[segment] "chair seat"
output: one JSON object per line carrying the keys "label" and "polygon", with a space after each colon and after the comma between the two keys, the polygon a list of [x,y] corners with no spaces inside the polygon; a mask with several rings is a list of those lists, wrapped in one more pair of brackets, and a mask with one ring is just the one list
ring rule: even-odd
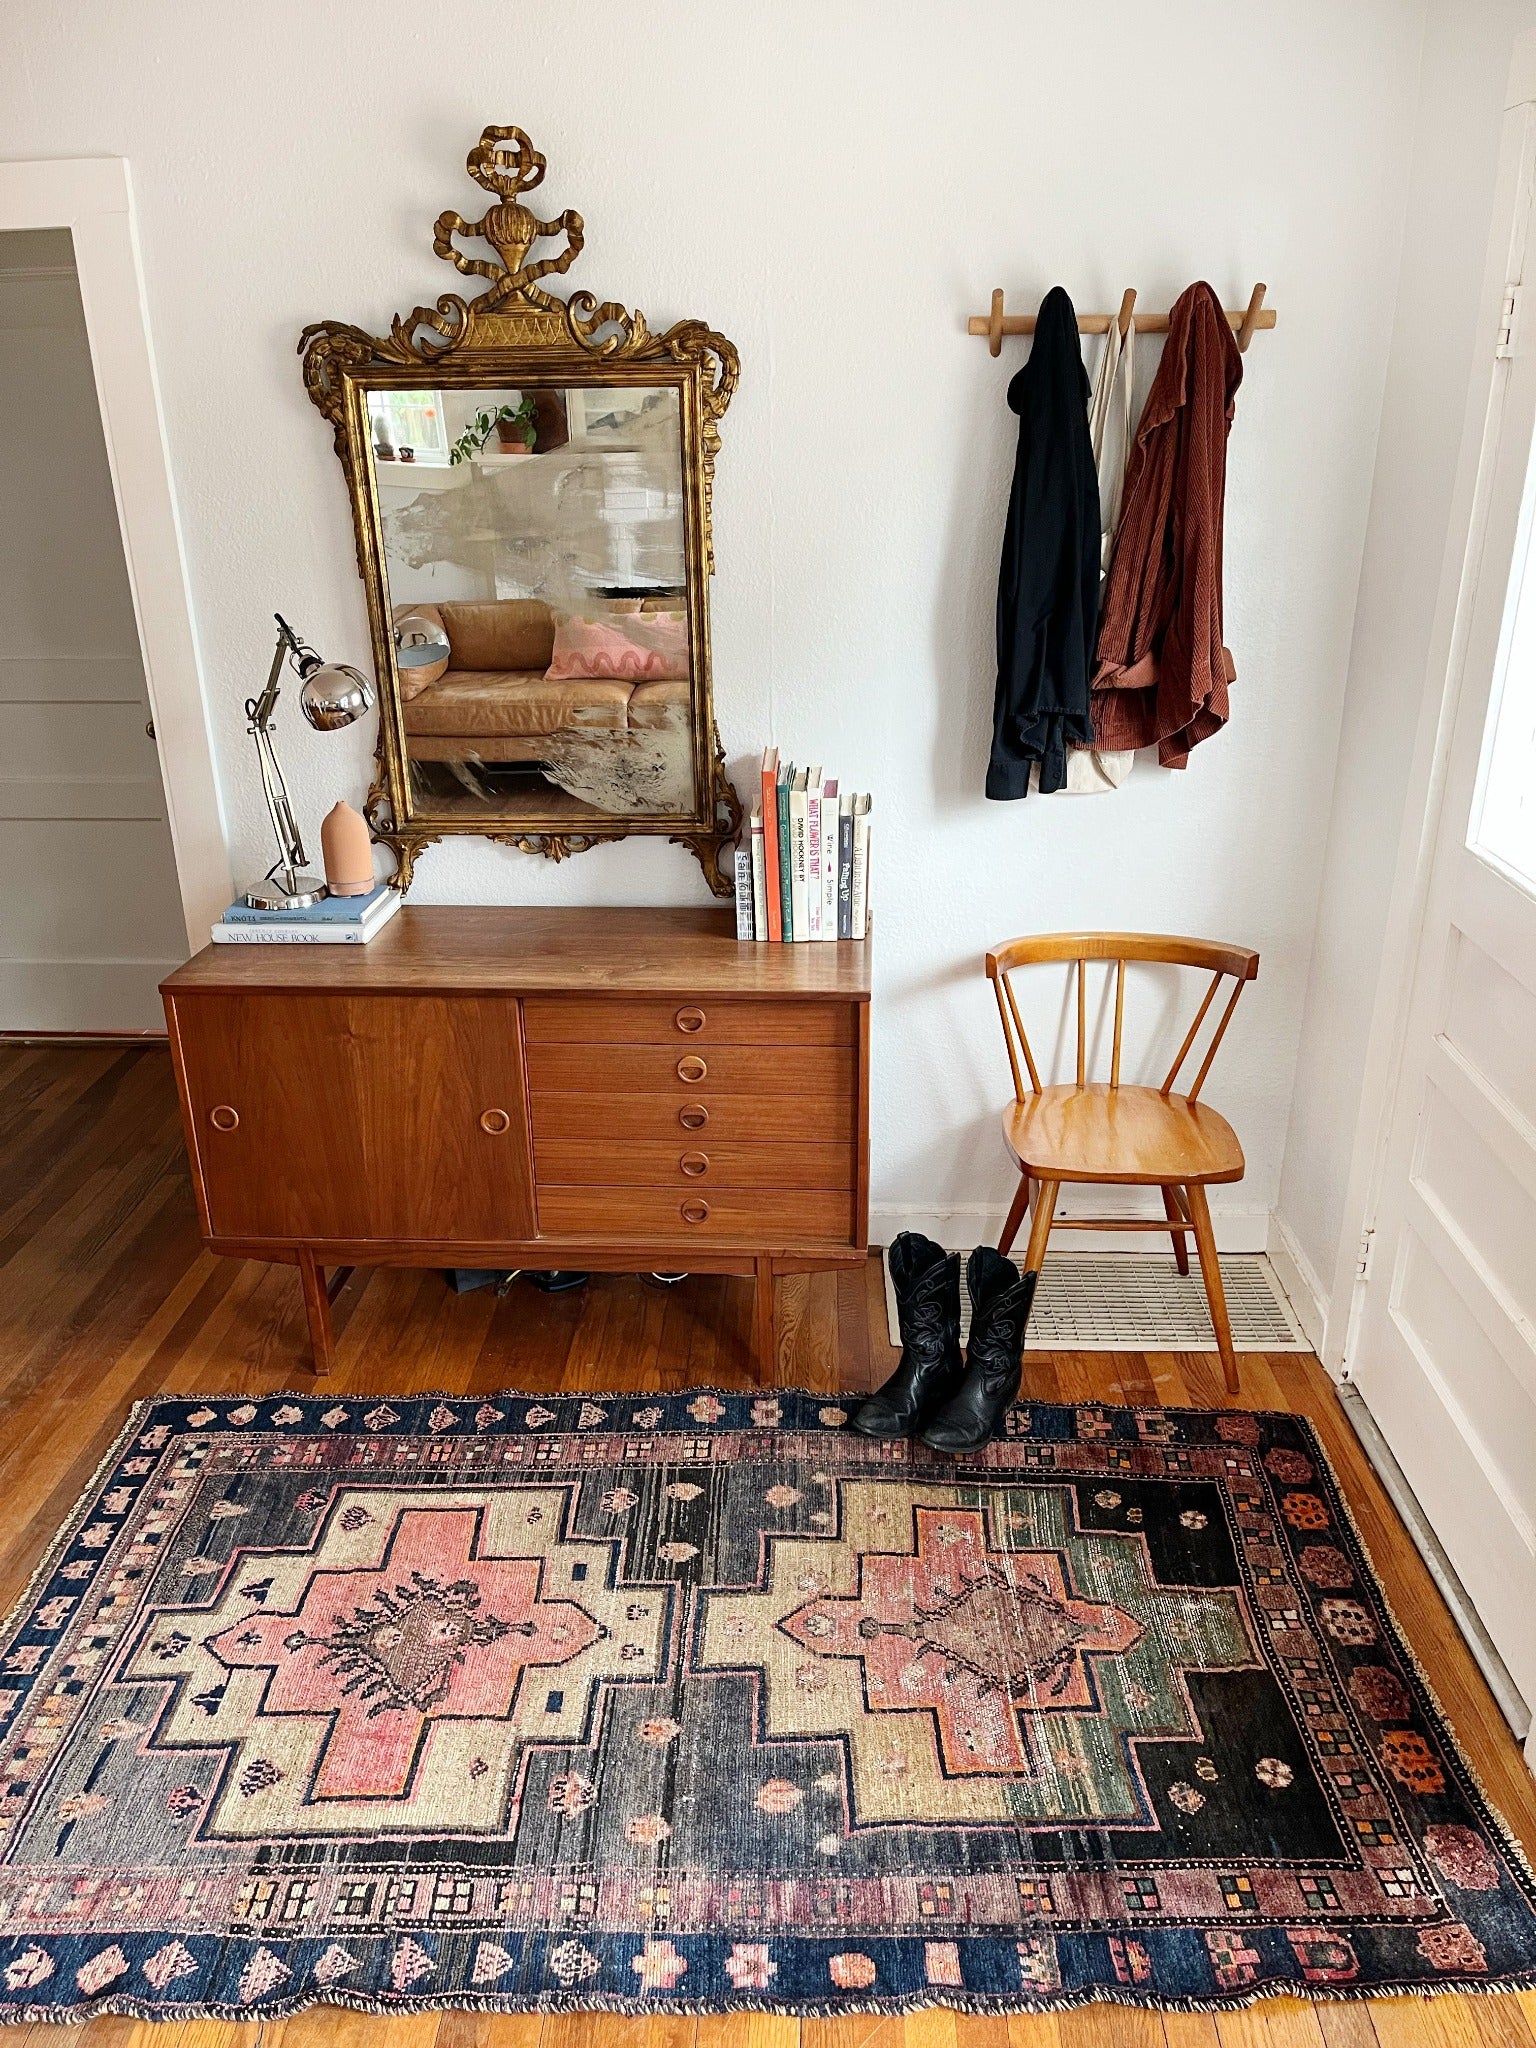
{"label": "chair seat", "polygon": [[1003,1113],[1004,1136],[1021,1169],[1039,1180],[1129,1184],[1208,1183],[1238,1180],[1244,1174],[1244,1159],[1237,1137],[1227,1121],[1207,1105],[1146,1087],[1056,1086],[1007,1105]]}

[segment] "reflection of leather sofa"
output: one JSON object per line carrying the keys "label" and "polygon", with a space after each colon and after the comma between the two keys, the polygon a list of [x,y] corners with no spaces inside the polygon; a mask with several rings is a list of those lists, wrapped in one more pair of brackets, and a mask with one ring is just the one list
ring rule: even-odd
{"label": "reflection of leather sofa", "polygon": [[657,729],[686,716],[691,686],[686,679],[632,681],[608,676],[554,678],[547,675],[555,650],[556,626],[550,607],[536,598],[396,606],[395,627],[417,619],[443,628],[451,649],[447,660],[399,671],[407,753],[419,761],[538,761],[544,739],[562,730],[615,731]]}

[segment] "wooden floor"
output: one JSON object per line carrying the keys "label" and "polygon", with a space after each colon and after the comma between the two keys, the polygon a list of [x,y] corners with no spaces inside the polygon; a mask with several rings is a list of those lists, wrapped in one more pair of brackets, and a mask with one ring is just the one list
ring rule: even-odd
{"label": "wooden floor", "polygon": [[[0,1585],[0,1612],[7,1610],[118,1429],[129,1401],[161,1392],[263,1395],[308,1384],[297,1274],[210,1259],[198,1245],[167,1056],[161,1049],[0,1046]],[[87,2028],[18,2027],[11,2041],[168,2048],[355,2048],[863,2048],[1450,2048],[1470,2043],[1536,2048],[1536,1995],[1352,2003],[1275,2001],[1225,2016],[1148,2014],[1100,2005],[1057,2016],[973,2019],[940,2010],[897,2019],[505,2017],[450,2013],[390,2021],[321,2007],[292,2020],[256,2024],[93,2022]],[[569,1296],[542,1297],[520,1283],[501,1301],[488,1291],[455,1298],[435,1273],[358,1274],[338,1302],[338,1392],[646,1389],[747,1382],[750,1282],[699,1278],[666,1292],[629,1278],[601,1278]],[[1319,1367],[1306,1357],[1243,1355],[1243,1403],[1305,1412],[1319,1427],[1391,1598],[1492,1796],[1528,1846],[1536,1845],[1536,1788],[1426,1574],[1368,1468]],[[847,1392],[878,1383],[892,1364],[877,1263],[865,1272],[782,1280],[779,1382]],[[1029,1354],[1026,1389],[1042,1398],[1220,1406],[1224,1397],[1214,1354]]]}

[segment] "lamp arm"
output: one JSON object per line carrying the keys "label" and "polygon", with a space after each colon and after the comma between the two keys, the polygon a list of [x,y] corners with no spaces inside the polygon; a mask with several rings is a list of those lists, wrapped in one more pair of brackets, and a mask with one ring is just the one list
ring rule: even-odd
{"label": "lamp arm", "polygon": [[273,745],[270,727],[253,728],[263,789],[281,854],[280,865],[289,873],[296,873],[307,865],[307,855],[293,816],[284,778]]}
{"label": "lamp arm", "polygon": [[247,701],[246,709],[250,731],[255,742],[263,790],[280,853],[279,864],[291,876],[307,864],[307,856],[292,813],[290,800],[272,740],[272,720],[279,695],[282,666],[290,648],[287,633],[280,635],[268,681],[260,697]]}

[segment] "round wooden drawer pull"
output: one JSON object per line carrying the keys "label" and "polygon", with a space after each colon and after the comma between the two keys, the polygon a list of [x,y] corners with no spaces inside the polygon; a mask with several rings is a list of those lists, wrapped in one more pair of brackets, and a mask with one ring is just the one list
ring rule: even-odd
{"label": "round wooden drawer pull", "polygon": [[678,1011],[675,1020],[678,1030],[688,1033],[697,1033],[704,1028],[706,1021],[706,1014],[701,1008],[689,1007]]}
{"label": "round wooden drawer pull", "polygon": [[707,1063],[700,1055],[686,1055],[677,1064],[676,1071],[679,1078],[687,1083],[697,1083],[706,1078],[708,1071]]}
{"label": "round wooden drawer pull", "polygon": [[696,1130],[704,1127],[709,1122],[709,1112],[706,1106],[700,1103],[691,1103],[683,1106],[679,1111],[678,1120],[685,1129]]}
{"label": "round wooden drawer pull", "polygon": [[684,1153],[680,1158],[679,1164],[682,1172],[689,1177],[702,1177],[708,1170],[709,1164],[708,1155],[701,1152]]}
{"label": "round wooden drawer pull", "polygon": [[481,1116],[480,1121],[481,1128],[489,1135],[502,1135],[510,1128],[511,1119],[509,1113],[502,1109],[494,1108],[486,1110]]}
{"label": "round wooden drawer pull", "polygon": [[685,1222],[696,1225],[707,1221],[710,1212],[708,1203],[701,1199],[691,1198],[680,1205],[680,1214]]}
{"label": "round wooden drawer pull", "polygon": [[215,1128],[222,1132],[230,1132],[236,1129],[239,1123],[239,1116],[236,1109],[229,1105],[217,1105],[210,1111],[210,1121]]}

